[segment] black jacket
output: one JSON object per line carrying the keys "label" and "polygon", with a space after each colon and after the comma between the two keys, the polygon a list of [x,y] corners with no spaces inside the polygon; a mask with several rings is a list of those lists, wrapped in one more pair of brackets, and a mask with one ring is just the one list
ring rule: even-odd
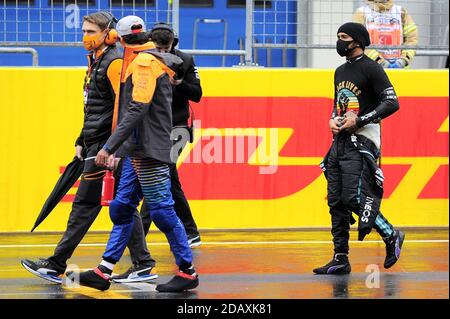
{"label": "black jacket", "polygon": [[123,58],[120,50],[114,46],[107,48],[104,52],[98,59],[94,61],[92,55],[88,56],[89,60],[89,66],[86,75],[84,85],[85,102],[84,109],[84,121],[82,130],[75,144],[85,147],[107,139],[111,133],[112,121],[114,106],[115,94],[107,75],[107,70],[109,66],[114,60]]}
{"label": "black jacket", "polygon": [[199,75],[192,56],[174,48],[171,53],[179,57],[183,60],[183,64],[179,71],[177,72],[176,79],[183,80],[181,84],[177,86],[173,86],[173,100],[172,104],[173,124],[175,126],[180,126],[187,125],[187,122],[190,116],[189,107],[189,100],[198,103],[202,96],[202,90]]}

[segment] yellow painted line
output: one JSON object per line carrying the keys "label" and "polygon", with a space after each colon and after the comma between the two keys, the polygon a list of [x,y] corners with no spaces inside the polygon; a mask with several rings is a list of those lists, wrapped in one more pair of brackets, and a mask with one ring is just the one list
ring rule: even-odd
{"label": "yellow painted line", "polygon": [[[59,296],[64,295],[68,295],[73,293],[74,292],[68,290],[64,292],[34,292],[30,293],[22,292],[2,293],[0,293],[0,296],[24,296],[43,295],[55,295]],[[129,293],[138,292],[137,290],[127,289],[122,289],[118,290],[115,290],[115,292],[125,293]],[[144,290],[142,291],[138,291],[141,292],[147,292]],[[70,300],[70,296],[66,298]]]}
{"label": "yellow painted line", "polygon": [[74,288],[69,287],[65,286],[62,286],[64,290],[66,290],[75,293],[81,294],[92,298],[99,299],[131,299],[131,297],[124,294],[120,294],[114,291],[115,290],[100,291],[93,288],[86,287],[82,286]]}

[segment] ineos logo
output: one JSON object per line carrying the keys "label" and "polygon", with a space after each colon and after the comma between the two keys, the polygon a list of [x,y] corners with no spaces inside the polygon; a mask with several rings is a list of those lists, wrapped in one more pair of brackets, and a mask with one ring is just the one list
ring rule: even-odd
{"label": "ineos logo", "polygon": [[368,224],[369,218],[371,215],[372,210],[373,198],[369,197],[366,197],[366,202],[364,206],[364,209],[362,213],[361,221]]}

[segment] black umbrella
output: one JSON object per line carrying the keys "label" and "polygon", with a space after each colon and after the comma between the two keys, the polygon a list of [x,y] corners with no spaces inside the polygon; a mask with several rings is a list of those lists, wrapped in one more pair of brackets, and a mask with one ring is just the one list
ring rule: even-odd
{"label": "black umbrella", "polygon": [[84,167],[84,162],[76,157],[66,166],[66,168],[63,173],[60,177],[51,193],[43,206],[39,215],[36,220],[31,232],[48,216],[55,207],[61,200],[82,174]]}

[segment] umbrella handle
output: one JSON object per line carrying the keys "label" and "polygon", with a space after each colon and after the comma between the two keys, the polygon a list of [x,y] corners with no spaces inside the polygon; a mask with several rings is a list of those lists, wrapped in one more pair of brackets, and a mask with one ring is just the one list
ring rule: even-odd
{"label": "umbrella handle", "polygon": [[[85,158],[84,161],[86,161],[91,160],[96,158],[96,156],[92,156],[92,157]],[[113,171],[113,169],[107,168],[105,168],[109,171]]]}

